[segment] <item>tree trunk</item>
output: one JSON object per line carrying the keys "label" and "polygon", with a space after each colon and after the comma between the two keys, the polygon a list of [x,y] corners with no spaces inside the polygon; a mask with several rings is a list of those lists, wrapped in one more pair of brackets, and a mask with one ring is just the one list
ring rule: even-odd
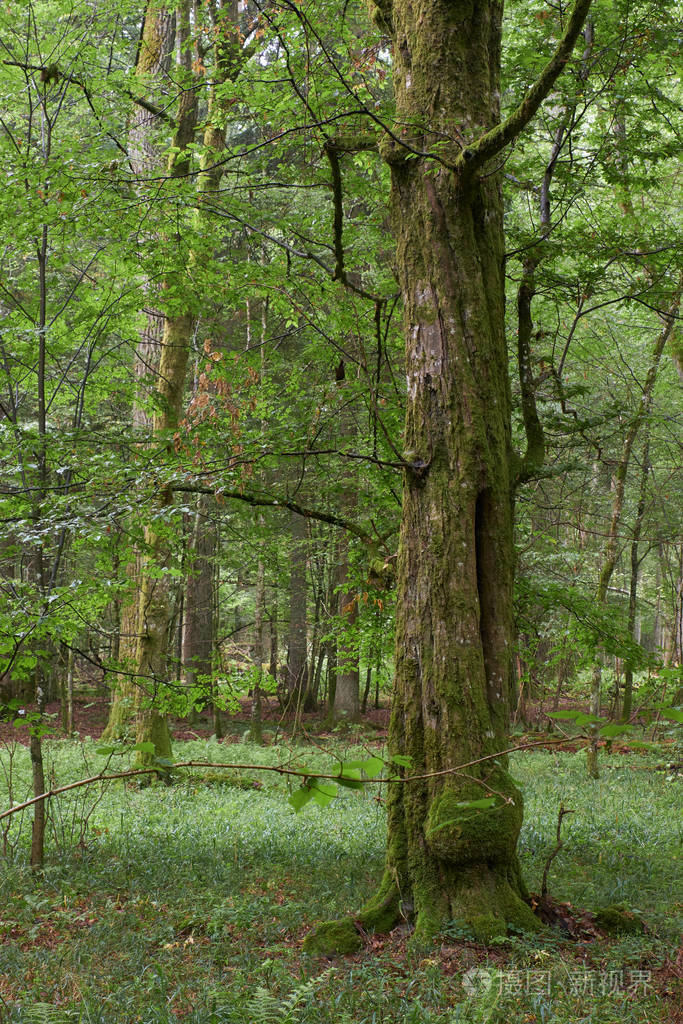
{"label": "tree trunk", "polygon": [[[120,636],[117,656],[114,660],[120,669],[113,692],[108,722],[102,734],[102,740],[128,740],[132,734],[136,701],[134,667],[137,645],[138,590],[142,566],[141,553],[136,549],[126,571],[135,591],[124,603],[120,618]],[[146,99],[158,101],[157,93],[170,65],[175,37],[175,14],[155,3],[148,3],[145,11],[143,28],[134,74]],[[134,371],[137,387],[132,414],[132,426],[136,435],[142,435],[152,427],[152,420],[145,408],[146,381],[157,374],[163,327],[163,314],[152,306],[153,298],[150,294],[150,307],[144,312],[144,323],[135,352]],[[130,160],[133,173],[142,177],[152,173],[159,166],[159,143],[155,136],[158,126],[158,117],[137,103],[132,110],[129,133]],[[148,285],[145,290],[151,292]]]}
{"label": "tree trunk", "polygon": [[[138,611],[138,646],[136,664],[139,700],[136,739],[154,741],[157,756],[170,756],[170,736],[165,719],[155,710],[154,701],[158,685],[166,678],[169,628],[172,608],[169,569],[171,554],[167,535],[153,525],[154,519],[145,532],[147,548]],[[238,75],[242,64],[236,0],[223,7],[210,9],[216,40],[213,85],[209,94],[208,115],[203,137],[204,149],[196,188],[200,197],[217,190],[222,176],[222,163],[217,158],[225,146],[225,128],[220,125],[226,102],[215,89]],[[153,431],[157,437],[170,438],[180,416],[189,350],[195,323],[193,311],[187,310],[165,315],[157,387],[158,409],[154,416]],[[190,169],[187,148],[194,139],[198,105],[196,90],[189,87],[180,94],[168,171],[171,177],[184,178]],[[192,31],[189,0],[183,0],[177,8],[178,63],[189,81],[194,72],[190,43]],[[160,488],[157,500],[158,512],[170,508],[174,500],[170,484]],[[177,274],[169,274],[165,282],[167,289],[181,291]],[[142,753],[141,762],[149,762],[152,756]],[[190,254],[190,266],[196,257]]]}
{"label": "tree trunk", "polygon": [[[337,664],[334,706],[334,718],[342,717],[347,721],[357,721],[359,717],[359,662],[357,644],[353,635],[358,614],[358,599],[355,590],[348,588],[348,563],[349,535],[345,532],[340,536],[337,548],[339,589],[338,596],[338,613],[342,634],[337,644]],[[343,507],[348,510],[348,502]]]}
{"label": "tree trunk", "polygon": [[[38,800],[34,806],[30,860],[30,865],[33,870],[42,868],[44,857],[44,844],[46,824],[46,809],[44,800]],[[30,742],[30,756],[32,768],[33,796],[45,793],[46,789],[41,740],[40,735],[31,733]]]}
{"label": "tree trunk", "polygon": [[185,594],[185,610],[182,634],[182,660],[186,686],[198,689],[197,697],[206,700],[209,695],[208,681],[212,671],[214,595],[213,591],[216,538],[214,526],[209,517],[210,498],[203,494],[197,501],[191,541],[191,561],[187,574]]}
{"label": "tree trunk", "polygon": [[[397,573],[395,680],[389,739],[390,753],[410,756],[410,782],[389,785],[387,866],[378,893],[355,918],[365,929],[386,930],[401,916],[414,919],[416,941],[431,940],[451,918],[466,924],[480,941],[505,933],[508,924],[531,929],[537,927],[519,871],[515,846],[522,821],[522,797],[497,753],[505,748],[512,682],[513,486],[517,467],[511,451],[511,404],[504,320],[504,260],[503,209],[500,179],[489,160],[524,127],[564,66],[590,4],[584,2],[572,14],[556,65],[550,63],[520,108],[499,127],[502,4],[496,0],[382,0],[374,5],[376,18],[393,39],[396,120],[394,135],[384,140],[381,151],[391,166],[393,219],[404,314],[407,391],[404,488]],[[308,951],[348,950],[360,944],[353,918],[321,926],[306,939]],[[491,794],[496,802],[491,810],[474,810],[460,805]]]}
{"label": "tree trunk", "polygon": [[[634,643],[638,643],[637,630],[637,596],[640,564],[639,551],[639,546],[646,509],[647,487],[649,472],[649,456],[650,440],[648,434],[643,449],[640,488],[630,552],[630,576],[628,622],[628,632]],[[631,658],[627,658],[624,673],[624,687],[622,718],[626,723],[630,720],[632,709],[633,681],[633,666]]]}
{"label": "tree trunk", "polygon": [[[252,742],[259,744],[263,743],[262,724],[262,713],[261,682],[266,653],[265,632],[266,599],[265,568],[262,557],[257,566],[257,581],[255,599],[255,618],[251,656],[256,672],[252,688],[252,699],[250,719],[250,737]],[[263,527],[263,517],[260,517],[260,526]]]}
{"label": "tree trunk", "polygon": [[292,708],[299,707],[303,702],[307,686],[307,552],[306,548],[307,534],[306,519],[292,511],[290,519],[290,528],[292,540],[290,559],[290,611],[288,649],[286,675],[287,703]]}

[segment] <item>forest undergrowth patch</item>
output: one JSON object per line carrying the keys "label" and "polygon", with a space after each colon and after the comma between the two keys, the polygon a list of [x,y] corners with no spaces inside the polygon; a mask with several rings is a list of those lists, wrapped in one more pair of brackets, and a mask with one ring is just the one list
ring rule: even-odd
{"label": "forest undergrowth patch", "polygon": [[[575,908],[621,907],[645,928],[575,942],[557,928],[535,936],[516,934],[485,949],[454,925],[429,950],[411,950],[407,925],[386,936],[371,936],[361,953],[332,962],[311,960],[301,953],[301,940],[314,921],[353,911],[371,894],[381,875],[386,828],[381,786],[342,792],[327,809],[309,805],[296,815],[287,803],[288,781],[263,772],[252,787],[191,775],[170,786],[132,787],[118,781],[89,796],[87,829],[66,828],[86,807],[77,791],[54,802],[51,838],[45,871],[33,875],[26,865],[27,819],[0,871],[0,1016],[13,1024],[47,1021],[99,1024],[261,1024],[439,1024],[510,1021],[607,1024],[675,1021],[681,974],[677,924],[680,838],[677,775],[656,770],[662,754],[613,753],[599,781],[587,779],[583,754],[543,752],[514,754],[511,767],[526,797],[525,823],[520,840],[521,865],[531,890],[539,891],[544,867],[554,844],[559,803],[573,810],[563,826],[564,846],[549,868],[549,893]],[[324,756],[319,749],[260,748],[201,740],[176,745],[176,758],[271,764],[290,758],[321,767]],[[84,763],[95,763],[94,743],[48,743],[53,776],[61,782],[78,776]],[[16,752],[16,784],[30,774],[27,752]],[[339,756],[368,756],[347,744]]]}

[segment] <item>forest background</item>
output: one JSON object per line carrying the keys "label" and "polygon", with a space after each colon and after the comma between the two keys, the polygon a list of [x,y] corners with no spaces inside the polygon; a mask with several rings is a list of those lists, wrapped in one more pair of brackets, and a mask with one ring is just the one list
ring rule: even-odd
{"label": "forest background", "polygon": [[[396,61],[384,9],[349,3],[115,3],[45,1],[5,6],[2,15],[2,203],[0,502],[2,522],[0,644],[4,715],[29,742],[34,797],[48,790],[42,752],[57,701],[65,733],[73,732],[74,700],[111,699],[102,757],[134,743],[139,766],[168,770],[173,756],[168,719],[220,737],[230,714],[249,720],[249,740],[272,742],[277,722],[345,730],[388,699],[393,685],[397,555],[404,477],[419,477],[423,456],[404,437],[407,390],[399,262],[388,213],[392,168],[385,142],[400,135],[392,77]],[[578,43],[535,118],[486,171],[503,185],[506,320],[514,445],[528,455],[516,489],[513,725],[548,725],[548,711],[591,731],[594,775],[599,729],[607,743],[639,725],[677,718],[683,626],[680,295],[680,21],[675,4],[596,0],[580,27]],[[506,4],[500,103],[504,120],[547,65],[571,17],[561,4]],[[44,861],[46,801],[35,803],[30,861]],[[470,144],[463,131],[431,149],[436,164]]]}

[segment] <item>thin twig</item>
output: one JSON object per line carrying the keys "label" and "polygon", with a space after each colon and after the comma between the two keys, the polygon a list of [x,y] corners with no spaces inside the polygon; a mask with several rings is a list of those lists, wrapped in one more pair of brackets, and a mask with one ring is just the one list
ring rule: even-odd
{"label": "thin twig", "polygon": [[574,811],[566,808],[560,803],[557,826],[557,838],[556,845],[546,860],[542,878],[541,893],[541,899],[545,900],[547,896],[547,881],[549,869],[552,862],[564,845],[561,834],[562,821],[565,815],[574,813]]}

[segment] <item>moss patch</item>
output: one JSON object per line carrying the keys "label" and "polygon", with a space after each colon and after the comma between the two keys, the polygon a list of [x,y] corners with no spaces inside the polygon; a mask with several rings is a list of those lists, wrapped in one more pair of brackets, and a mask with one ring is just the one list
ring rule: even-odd
{"label": "moss patch", "polygon": [[643,922],[625,906],[621,904],[613,904],[598,910],[595,915],[596,924],[608,934],[643,934],[645,927]]}
{"label": "moss patch", "polygon": [[314,956],[339,956],[358,951],[362,946],[362,940],[352,918],[348,917],[322,923],[314,928],[304,939],[303,948],[304,952]]}
{"label": "moss patch", "polygon": [[523,798],[509,774],[498,766],[485,780],[487,788],[497,795],[496,804],[488,809],[462,807],[463,802],[481,800],[488,790],[473,783],[457,788],[446,788],[431,804],[425,827],[425,835],[431,851],[441,860],[450,864],[463,866],[472,863],[490,861],[509,861],[513,858],[523,817]]}

